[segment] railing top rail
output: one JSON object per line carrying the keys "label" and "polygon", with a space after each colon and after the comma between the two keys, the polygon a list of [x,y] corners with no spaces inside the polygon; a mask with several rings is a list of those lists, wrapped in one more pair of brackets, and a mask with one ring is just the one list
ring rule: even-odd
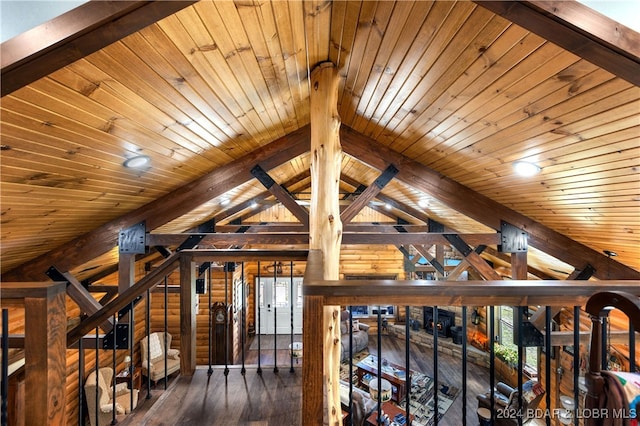
{"label": "railing top rail", "polygon": [[572,306],[584,305],[589,297],[598,292],[605,291],[621,291],[640,296],[640,280],[590,281],[522,280],[488,281],[434,281],[412,280],[338,280],[330,281],[305,279],[303,290],[305,296],[322,296],[326,305],[392,304],[401,305],[447,305],[451,306],[490,305],[502,305],[525,306],[533,305]]}
{"label": "railing top rail", "polygon": [[54,295],[58,293],[66,291],[66,282],[53,282],[49,281],[47,282],[0,282],[0,304],[4,304],[5,302],[18,300],[26,298],[46,298]]}
{"label": "railing top rail", "polygon": [[236,261],[234,262],[249,261],[306,261],[310,250],[275,250],[253,249],[187,249],[180,252],[191,257],[195,260]]}

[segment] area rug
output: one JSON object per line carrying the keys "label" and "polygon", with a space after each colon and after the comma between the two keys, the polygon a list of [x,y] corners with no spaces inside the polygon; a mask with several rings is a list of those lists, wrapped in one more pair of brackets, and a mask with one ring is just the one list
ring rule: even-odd
{"label": "area rug", "polygon": [[[434,407],[435,409],[433,379],[425,374],[412,370],[412,379],[410,392],[408,394],[410,398],[410,413],[414,415],[416,420],[419,424],[427,426],[435,424]],[[438,420],[442,419],[446,412],[452,405],[459,392],[458,388],[447,384],[440,381],[438,385]],[[355,365],[370,354],[364,351],[354,355],[352,362],[353,364],[353,379],[354,385],[357,380]],[[340,373],[341,380],[349,382],[349,362],[341,362]],[[406,397],[397,405],[404,410],[406,407]]]}
{"label": "area rug", "polygon": [[[275,340],[273,334],[260,335],[260,351],[269,350],[273,350],[277,347],[278,350],[288,350],[289,346],[291,343],[291,334],[279,334]],[[254,336],[249,349],[252,350],[258,350],[258,335]],[[302,335],[296,333],[293,337],[293,342],[302,342]]]}

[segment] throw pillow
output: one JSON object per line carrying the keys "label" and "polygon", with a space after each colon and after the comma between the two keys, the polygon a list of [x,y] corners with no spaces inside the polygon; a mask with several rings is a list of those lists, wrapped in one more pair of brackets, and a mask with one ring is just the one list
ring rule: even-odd
{"label": "throw pillow", "polygon": [[359,331],[360,330],[359,325],[359,321],[357,320],[353,320],[352,325],[352,331],[355,332]]}
{"label": "throw pillow", "polygon": [[168,358],[175,359],[179,359],[179,351],[180,350],[171,348],[167,350],[167,354]]}

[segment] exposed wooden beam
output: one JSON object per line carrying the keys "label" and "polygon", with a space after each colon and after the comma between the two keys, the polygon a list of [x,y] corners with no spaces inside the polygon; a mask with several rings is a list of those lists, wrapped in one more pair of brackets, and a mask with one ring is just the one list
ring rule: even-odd
{"label": "exposed wooden beam", "polygon": [[308,227],[309,221],[309,213],[301,206],[297,202],[291,194],[282,186],[276,183],[267,172],[260,165],[256,165],[251,170],[252,175],[272,194],[304,225]]}
{"label": "exposed wooden beam", "polygon": [[[491,247],[487,247],[485,250],[486,254],[511,264],[511,256],[506,253],[502,253]],[[529,265],[527,267],[527,272],[541,279],[546,280],[551,280],[555,278],[546,273]]]}
{"label": "exposed wooden beam", "polygon": [[640,34],[624,26],[580,3],[575,1],[490,1],[474,0],[477,4],[507,19],[606,70],[640,87]]}
{"label": "exposed wooden beam", "polygon": [[341,219],[345,224],[350,222],[369,202],[375,198],[397,173],[398,169],[394,165],[389,165],[378,177],[373,184],[369,186],[357,197],[355,201],[346,208],[340,215]]}
{"label": "exposed wooden beam", "polygon": [[91,1],[2,43],[0,47],[1,53],[1,94],[4,96],[110,44],[190,5],[196,1]]}
{"label": "exposed wooden beam", "polygon": [[[305,244],[309,242],[308,232],[302,233],[271,233],[267,234],[237,233],[223,233],[205,234],[200,244],[229,245],[262,244]],[[367,233],[343,233],[342,244],[364,244],[393,245],[402,244],[446,244],[445,234],[439,233]],[[186,234],[147,234],[147,241],[150,245],[173,246],[179,245],[184,239]],[[457,234],[471,245],[489,244],[494,245],[499,243],[500,234]]]}
{"label": "exposed wooden beam", "polygon": [[344,152],[382,171],[392,162],[400,170],[395,178],[418,190],[430,194],[451,208],[479,222],[496,230],[500,230],[500,221],[504,220],[529,233],[529,244],[534,247],[571,265],[580,265],[588,261],[596,268],[596,276],[601,279],[640,279],[640,272],[617,261],[529,218],[411,159],[343,125],[341,133],[342,144]]}
{"label": "exposed wooden beam", "polygon": [[119,217],[35,259],[17,267],[2,276],[2,281],[36,281],[44,279],[44,272],[52,265],[62,271],[68,271],[112,249],[117,243],[119,231],[146,220],[147,230],[152,230],[186,213],[208,201],[252,179],[250,168],[259,163],[267,171],[308,151],[309,135],[309,127],[305,126],[283,137],[224,166],[218,168],[198,179],[133,211]]}

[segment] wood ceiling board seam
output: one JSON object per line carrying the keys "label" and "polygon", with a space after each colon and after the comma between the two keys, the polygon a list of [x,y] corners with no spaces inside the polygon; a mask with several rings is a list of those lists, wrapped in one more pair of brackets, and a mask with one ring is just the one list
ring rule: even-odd
{"label": "wood ceiling board seam", "polygon": [[[536,58],[540,48],[516,67],[524,66],[531,59],[538,59],[539,66],[531,72],[524,75],[517,74],[512,71],[508,74],[510,81],[500,78],[482,90],[452,116],[434,128],[434,135],[440,139],[447,139],[450,152],[455,151],[456,143],[486,129],[488,125],[492,125],[499,119],[507,117],[514,119],[522,119],[530,109],[532,103],[551,92],[554,93],[561,90],[563,85],[568,87],[572,84],[552,77],[557,73],[576,63],[575,59],[562,54],[559,48],[552,45],[546,44],[544,50],[549,46],[556,48],[557,56],[549,55],[546,62],[541,58]],[[523,89],[515,92],[516,83],[524,85],[528,90]],[[506,83],[504,91],[501,86]]]}
{"label": "wood ceiling board seam", "polygon": [[376,56],[375,67],[370,74],[365,87],[361,92],[360,103],[365,102],[364,107],[360,111],[354,123],[355,128],[365,129],[374,112],[377,93],[384,93],[393,74],[402,61],[406,59],[405,55],[408,50],[410,43],[414,38],[422,25],[427,14],[433,4],[432,2],[417,1],[415,2],[401,2],[397,3],[381,44],[379,52]]}
{"label": "wood ceiling board seam", "polygon": [[[505,127],[498,122],[494,123],[490,128],[484,124],[484,130],[472,136],[475,141],[470,145],[468,141],[463,140],[458,144],[454,145],[451,149],[455,149],[456,145],[465,144],[474,148],[472,152],[481,151],[483,155],[488,155],[506,145],[492,143],[496,140],[510,140],[510,138],[518,138],[525,143],[533,138],[551,131],[559,125],[554,123],[576,110],[580,110],[584,105],[610,96],[612,90],[618,94],[620,90],[624,90],[624,86],[628,87],[628,83],[618,79],[610,80],[611,85],[597,85],[592,89],[559,102],[540,111],[536,114],[519,120]],[[616,91],[616,82],[620,82],[623,86]],[[464,167],[464,161],[459,165]],[[491,145],[495,148],[490,149]]]}
{"label": "wood ceiling board seam", "polygon": [[[347,73],[347,77],[345,83],[345,88],[351,95],[352,99],[356,100],[355,104],[351,105],[339,105],[347,107],[339,113],[344,122],[352,127],[358,114],[362,100],[362,93],[364,89],[364,85],[368,83],[374,70],[375,61],[380,57],[380,51],[386,39],[391,37],[398,30],[388,26],[398,3],[392,2],[377,2],[374,15],[371,21],[359,21],[359,30],[356,36],[352,58],[358,66],[354,73]],[[359,41],[362,46],[357,46]],[[357,37],[359,33],[361,37]]]}
{"label": "wood ceiling board seam", "polygon": [[[287,76],[291,83],[291,88],[295,107],[301,120],[301,124],[306,125],[309,121],[309,88],[305,46],[303,11],[301,2],[277,2],[271,4],[279,6],[273,8],[280,41],[283,52],[285,67],[287,71]],[[281,35],[286,33],[286,37]]]}
{"label": "wood ceiling board seam", "polygon": [[[15,144],[15,149],[18,150],[25,146],[34,145],[35,151],[26,150],[36,156],[44,150],[38,146],[41,143],[30,142],[37,140],[46,145],[60,145],[61,141],[65,141],[64,136],[69,134],[72,139],[80,141],[80,133],[70,132],[59,126],[48,127],[46,130],[54,134],[45,134],[38,132],[34,132],[25,127],[20,128],[9,126],[2,126],[7,142]],[[151,184],[160,180],[166,185],[175,182],[182,182],[186,178],[192,178],[196,177],[195,173],[191,174],[183,174],[179,175],[171,170],[163,170],[159,168],[149,169],[144,172],[145,176],[141,181],[147,181]],[[140,172],[125,169],[121,164],[125,158],[122,154],[117,162],[110,159],[116,155],[109,155],[110,158],[108,163],[103,163],[103,168],[124,177]],[[93,151],[91,147],[75,143],[66,152],[70,152],[81,150],[82,154],[73,154],[74,158],[82,157],[91,160],[102,157],[92,155]],[[7,153],[6,158],[7,164],[10,164],[11,154]],[[4,111],[4,117],[10,116],[12,112]],[[89,140],[97,144],[98,138]],[[95,173],[96,167],[89,165]],[[23,132],[19,135],[13,135],[18,131]],[[37,125],[32,126],[37,128],[42,127]],[[94,164],[100,164],[96,161],[93,161]]]}
{"label": "wood ceiling board seam", "polygon": [[[195,81],[199,89],[194,89],[210,105],[202,111],[208,116],[218,116],[218,122],[222,122],[223,126],[216,125],[225,135],[220,139],[226,143],[231,141],[239,152],[248,151],[242,145],[250,140],[250,133],[247,127],[240,125],[244,121],[239,119],[242,115],[235,101],[217,74],[213,65],[208,61],[207,56],[210,51],[218,48],[212,41],[198,16],[193,9],[189,8],[181,13],[167,18],[158,24],[166,36],[165,44],[170,40],[193,68],[192,70],[182,61],[181,72],[191,83]],[[165,56],[168,60],[178,55],[168,51]],[[193,78],[187,76],[194,74]]]}
{"label": "wood ceiling board seam", "polygon": [[[449,126],[467,119],[465,110],[473,104],[486,106],[487,101],[481,101],[482,97],[497,97],[499,92],[489,90],[490,87],[513,67],[513,61],[509,58],[512,53],[522,49],[530,54],[534,52],[533,46],[529,47],[529,43],[536,39],[528,35],[524,35],[514,47],[511,42],[507,43],[508,51],[501,50],[500,46],[504,36],[504,32],[496,43],[492,43],[469,67],[443,94],[439,99],[428,106],[414,122],[412,128],[417,136],[412,139],[403,131],[401,137],[409,140],[408,147],[403,150],[426,139],[435,139],[429,145],[447,140],[445,133]],[[511,25],[505,32],[515,32],[517,37],[519,28]],[[495,60],[489,60],[491,65],[487,66],[487,56],[496,56]],[[535,46],[539,47],[543,42],[539,41]],[[509,68],[504,67],[507,62]]]}
{"label": "wood ceiling board seam", "polygon": [[[274,100],[273,104],[279,112],[286,134],[304,125],[296,114],[289,83],[283,58],[283,53],[276,35],[277,30],[272,12],[272,2],[256,4],[255,7],[238,7],[238,12],[248,37],[254,50],[271,96]],[[260,37],[252,36],[255,32],[250,30],[253,26],[261,29]]]}
{"label": "wood ceiling board seam", "polygon": [[[417,48],[417,52],[408,53],[407,58],[418,58],[415,62],[406,64],[398,70],[389,88],[380,101],[373,116],[377,119],[376,124],[377,130],[365,129],[375,139],[384,144],[388,145],[392,141],[383,136],[392,134],[387,127],[395,115],[404,104],[406,99],[438,59],[448,44],[450,39],[461,29],[477,7],[469,2],[459,2],[455,3],[445,2],[437,2],[431,10],[427,24],[427,31],[419,35],[427,37],[424,43],[420,45],[412,44],[412,50]],[[437,13],[442,14],[446,15],[437,17],[436,25],[432,20],[432,15]],[[440,3],[444,4],[445,11],[440,9]]]}
{"label": "wood ceiling board seam", "polygon": [[338,112],[343,123],[347,124],[347,117],[353,117],[349,112],[354,110],[358,102],[353,99],[357,97],[353,89],[354,82],[357,78],[360,67],[364,58],[367,53],[366,48],[370,33],[375,24],[375,16],[379,2],[363,2],[359,12],[357,25],[354,29],[353,39],[351,49],[346,52],[348,60],[345,59],[345,66],[340,70],[341,80],[339,85],[338,108]]}
{"label": "wood ceiling board seam", "polygon": [[189,120],[181,124],[189,129],[207,144],[201,147],[210,151],[217,151],[226,159],[233,158],[221,149],[222,144],[230,138],[223,128],[229,127],[226,121],[217,110],[223,111],[227,109],[220,104],[217,109],[211,106],[211,99],[216,99],[215,94],[211,93],[208,85],[194,68],[192,63],[186,60],[181,51],[157,24],[146,28],[124,40],[123,43],[127,46],[137,55],[155,72],[162,77],[177,94],[183,98],[190,107]]}
{"label": "wood ceiling board seam", "polygon": [[[145,99],[144,103],[151,105],[163,112],[167,111],[168,115],[175,117],[177,112],[176,124],[181,125],[195,121],[193,105],[188,102],[168,81],[158,75],[155,70],[151,68],[138,57],[125,45],[117,43],[102,51],[96,53],[87,58],[88,62],[96,68],[109,70],[111,78],[116,82],[126,81],[130,91]],[[222,158],[232,159],[229,155],[211,145],[210,150],[219,152]],[[126,65],[115,60],[106,53],[117,53],[121,60],[126,60]],[[125,39],[129,43],[139,39],[139,35],[135,34]],[[104,84],[109,85],[110,80],[106,80]],[[144,69],[144,74],[138,72]],[[114,94],[119,92],[114,89]],[[144,75],[144,79],[138,76]],[[123,56],[128,52],[128,56]],[[162,92],[162,96],[157,95]]]}
{"label": "wood ceiling board seam", "polygon": [[[246,101],[244,106],[241,99],[236,99],[232,94],[239,91],[239,86],[234,85],[235,80],[217,45],[210,34],[208,28],[204,25],[195,7],[183,10],[180,14],[176,14],[175,18],[181,23],[185,31],[170,34],[168,28],[164,29],[185,55],[190,55],[196,69],[201,72],[206,82],[215,94],[215,98],[220,98],[221,102],[231,115],[225,119],[231,126],[234,121],[239,122],[234,128],[238,139],[247,143],[251,140],[261,145],[261,140],[254,138],[259,132],[253,121],[257,119],[257,114]],[[167,25],[171,23],[170,19],[166,21]],[[160,25],[165,25],[164,20]]]}
{"label": "wood ceiling board seam", "polygon": [[[417,83],[399,111],[389,122],[386,127],[387,131],[393,134],[403,134],[402,124],[406,128],[411,126],[415,121],[420,122],[420,118],[437,99],[450,89],[451,85],[468,70],[469,64],[473,63],[478,57],[478,49],[492,44],[504,30],[504,24],[496,19],[486,20],[491,14],[473,13],[469,19],[441,53],[439,57]],[[396,146],[396,140],[388,146]],[[397,147],[396,151],[400,152],[403,148]]]}
{"label": "wood ceiling board seam", "polygon": [[263,68],[256,58],[259,53],[250,41],[249,36],[246,31],[250,29],[253,32],[255,28],[243,27],[244,24],[239,15],[239,9],[246,9],[243,5],[230,2],[217,2],[216,6],[233,42],[236,47],[237,56],[242,57],[242,63],[256,90],[261,104],[270,118],[272,125],[276,130],[277,134],[282,135],[288,133],[283,125],[279,107],[273,100],[273,94],[269,89],[267,79],[263,72]]}
{"label": "wood ceiling board seam", "polygon": [[257,128],[269,135],[269,139],[273,140],[282,135],[284,131],[282,127],[278,127],[279,122],[275,121],[270,112],[264,104],[257,90],[252,89],[255,85],[246,66],[248,61],[245,57],[252,54],[249,45],[236,45],[223,18],[219,9],[220,4],[212,2],[200,2],[195,6],[200,16],[207,28],[216,29],[211,35],[228,69],[234,71],[224,78],[236,81],[237,95],[236,99],[240,100],[244,96],[250,107],[246,110],[253,110],[257,115],[259,122],[255,124]]}
{"label": "wood ceiling board seam", "polygon": [[[406,23],[402,25],[403,29],[401,38],[390,56],[384,69],[391,71],[381,73],[375,88],[369,95],[369,102],[364,112],[359,118],[355,125],[363,130],[363,133],[369,135],[380,123],[381,113],[377,111],[380,102],[391,86],[398,72],[407,67],[413,57],[419,54],[419,49],[428,44],[430,37],[428,21],[433,7],[439,8],[441,3],[446,6],[446,2],[431,2],[417,1]],[[423,46],[420,41],[424,42]]]}
{"label": "wood ceiling board seam", "polygon": [[[98,65],[82,60],[66,68],[89,79],[89,76],[99,77],[100,82],[89,96],[96,105],[105,109],[113,111],[113,115],[119,117],[125,112],[130,111],[132,115],[127,116],[141,116],[141,122],[147,122],[146,126],[149,130],[162,135],[161,139],[166,138],[172,141],[178,146],[184,146],[192,152],[202,152],[201,148],[190,140],[195,136],[193,132],[180,124],[180,116],[185,123],[190,119],[174,105],[168,103],[156,96],[156,94],[145,90],[146,84],[140,81],[139,87],[132,85],[134,81],[141,80],[134,74],[129,74],[125,80],[130,86],[124,86],[117,80],[102,72]],[[219,157],[207,158],[207,159],[196,157],[186,164],[187,169],[199,163],[219,164]],[[138,109],[132,110],[126,106],[130,104],[144,106]],[[60,71],[52,77],[64,85],[64,80],[59,79]],[[82,90],[79,86],[76,90],[83,98]],[[170,118],[170,114],[178,114],[177,118]],[[171,148],[167,147],[167,154],[172,153]],[[108,61],[104,61],[102,66],[108,66]],[[144,115],[139,111],[145,111]]]}

